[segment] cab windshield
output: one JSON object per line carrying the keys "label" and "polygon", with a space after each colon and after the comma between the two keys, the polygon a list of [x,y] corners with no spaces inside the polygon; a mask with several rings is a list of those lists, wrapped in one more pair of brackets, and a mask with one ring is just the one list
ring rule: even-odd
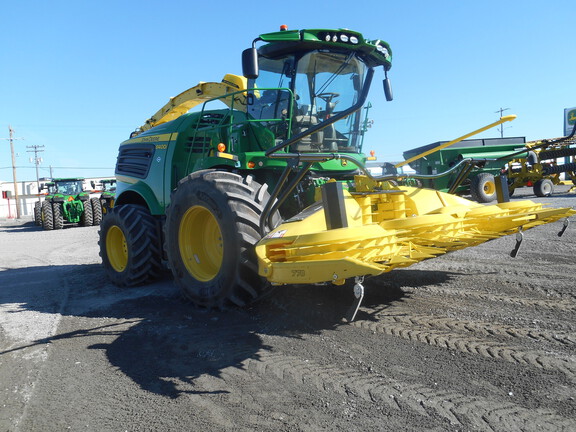
{"label": "cab windshield", "polygon": [[65,195],[77,195],[83,191],[83,181],[61,181],[56,184],[58,194],[59,193]]}
{"label": "cab windshield", "polygon": [[[280,58],[269,59],[261,57],[259,61],[260,71],[259,77],[250,83],[248,87],[256,88],[254,102],[247,110],[254,118],[270,122],[269,126],[275,133],[277,139],[282,140],[303,132],[312,127],[347,109],[356,103],[361,91],[366,69],[365,64],[352,53],[339,53],[320,51],[314,51],[301,55],[290,54]],[[360,110],[349,116],[297,142],[292,150],[303,152],[339,151],[344,152],[359,152],[361,143]],[[287,127],[291,118],[291,128]]]}

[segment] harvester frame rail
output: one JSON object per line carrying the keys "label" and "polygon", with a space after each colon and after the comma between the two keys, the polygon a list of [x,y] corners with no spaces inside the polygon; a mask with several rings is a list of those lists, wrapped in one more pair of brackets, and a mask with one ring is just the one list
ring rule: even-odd
{"label": "harvester frame rail", "polygon": [[[575,135],[576,131],[576,123],[570,135],[556,139],[550,140],[544,140],[541,144],[531,147],[530,146],[530,150],[538,149],[570,140]],[[526,152],[526,150],[520,150],[520,151],[509,154],[496,159],[497,160],[509,160],[513,157]]]}

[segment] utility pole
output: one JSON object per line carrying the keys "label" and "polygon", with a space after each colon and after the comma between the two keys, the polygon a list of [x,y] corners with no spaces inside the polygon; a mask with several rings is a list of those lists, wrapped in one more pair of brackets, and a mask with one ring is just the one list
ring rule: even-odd
{"label": "utility pole", "polygon": [[42,159],[37,157],[37,153],[45,151],[43,150],[38,150],[45,147],[43,146],[45,145],[34,145],[30,146],[27,146],[27,148],[31,148],[34,150],[27,150],[27,152],[34,152],[34,160],[36,171],[37,188],[38,194],[38,201],[41,201],[40,194],[39,174],[38,169],[38,165],[41,163]]}
{"label": "utility pole", "polygon": [[[504,111],[511,109],[509,108],[500,108],[499,110],[494,113],[500,113],[500,117],[501,119],[503,115],[502,115]],[[503,139],[503,133],[504,127],[502,123],[500,126],[501,139],[502,137]]]}
{"label": "utility pole", "polygon": [[19,203],[18,192],[17,182],[16,169],[15,157],[13,141],[23,139],[23,138],[13,138],[14,131],[9,124],[9,138],[3,138],[10,141],[11,155],[12,160],[13,180],[16,208],[16,219],[20,219],[21,216]]}

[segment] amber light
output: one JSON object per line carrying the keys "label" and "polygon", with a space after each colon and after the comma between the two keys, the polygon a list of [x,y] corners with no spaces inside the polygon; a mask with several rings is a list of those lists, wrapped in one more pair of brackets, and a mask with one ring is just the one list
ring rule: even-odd
{"label": "amber light", "polygon": [[255,168],[256,165],[255,162],[251,161],[250,160],[247,164],[248,168],[252,169]]}
{"label": "amber light", "polygon": [[288,30],[288,26],[284,24],[285,25],[281,25],[280,27],[280,31],[286,31]]}
{"label": "amber light", "polygon": [[71,195],[69,198],[68,196],[68,201],[74,201],[74,199]]}
{"label": "amber light", "polygon": [[226,145],[223,143],[219,143],[217,147],[217,150],[220,152],[225,152],[226,150]]}

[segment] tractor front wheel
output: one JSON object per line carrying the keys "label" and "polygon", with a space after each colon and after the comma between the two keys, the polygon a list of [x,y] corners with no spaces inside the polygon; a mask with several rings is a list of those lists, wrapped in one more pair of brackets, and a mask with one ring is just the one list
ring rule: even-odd
{"label": "tractor front wheel", "polygon": [[552,195],[554,187],[554,186],[553,182],[549,179],[540,179],[534,184],[533,189],[535,195],[539,197],[543,197]]}
{"label": "tractor front wheel", "polygon": [[48,201],[43,201],[41,208],[41,220],[42,226],[44,230],[54,230],[54,223],[52,207],[52,203]]}
{"label": "tractor front wheel", "polygon": [[480,203],[487,203],[492,201],[496,199],[496,183],[493,175],[488,173],[481,173],[474,177],[471,181],[470,187],[470,191],[472,198],[476,201]]}
{"label": "tractor front wheel", "polygon": [[169,264],[176,283],[188,299],[200,306],[220,308],[229,305],[243,306],[262,296],[271,285],[258,275],[255,248],[256,243],[260,240],[259,219],[269,198],[266,185],[261,185],[248,177],[224,171],[206,170],[194,173],[181,180],[172,195],[165,225],[166,250]]}
{"label": "tractor front wheel", "polygon": [[133,286],[140,285],[159,276],[162,270],[159,228],[155,219],[146,208],[136,205],[128,204],[113,208],[103,219],[100,225],[99,238],[100,255],[106,272],[113,283],[118,286]]}
{"label": "tractor front wheel", "polygon": [[53,221],[53,225],[54,229],[62,229],[64,225],[64,221],[62,213],[62,208],[60,204],[58,203],[53,203],[52,206]]}
{"label": "tractor front wheel", "polygon": [[88,199],[87,201],[83,201],[83,207],[84,209],[80,218],[80,224],[83,226],[92,226],[93,224],[93,211],[91,203]]}
{"label": "tractor front wheel", "polygon": [[100,200],[97,198],[93,198],[85,205],[90,205],[92,209],[93,219],[93,225],[97,226],[101,224],[102,218],[102,206]]}

